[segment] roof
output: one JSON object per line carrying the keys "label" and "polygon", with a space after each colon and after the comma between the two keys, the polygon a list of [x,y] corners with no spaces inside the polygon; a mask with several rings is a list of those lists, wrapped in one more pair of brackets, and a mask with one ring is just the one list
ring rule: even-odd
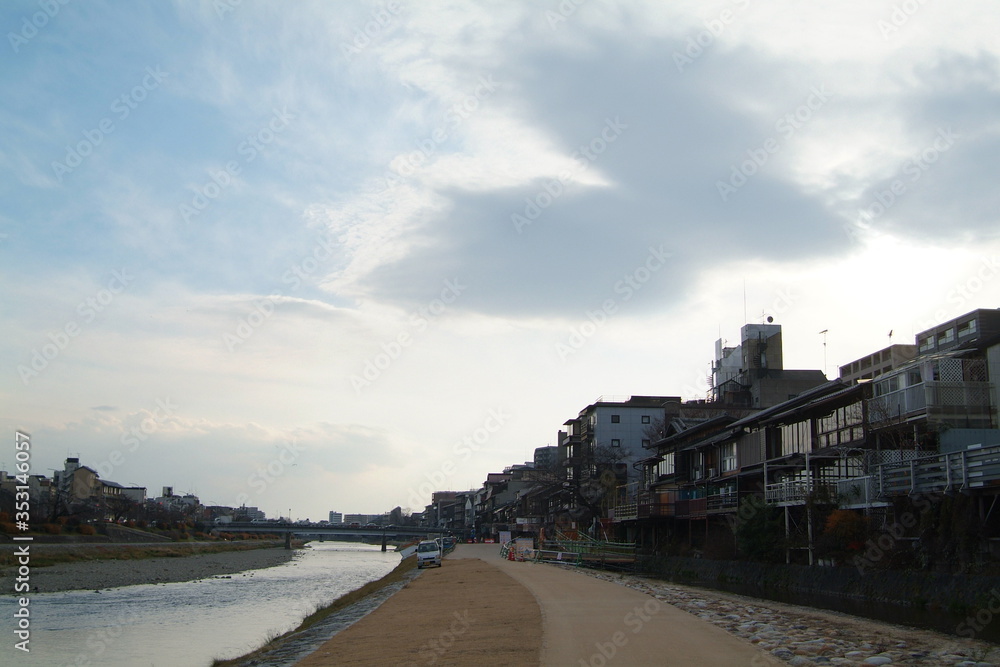
{"label": "roof", "polygon": [[654,447],[658,449],[682,441],[695,437],[699,434],[715,428],[724,428],[735,422],[736,418],[726,413],[714,417],[705,419],[699,423],[695,424],[688,429],[676,433],[660,440],[655,443]]}
{"label": "roof", "polygon": [[846,386],[842,380],[837,378],[807,390],[788,400],[765,409],[741,419],[733,424],[733,428],[740,428],[765,421],[772,417],[809,402],[814,399],[839,390]]}
{"label": "roof", "polygon": [[763,425],[782,421],[794,415],[799,414],[805,409],[817,409],[832,404],[838,403],[855,393],[860,395],[864,394],[866,384],[855,384],[803,404],[800,404],[760,421]]}

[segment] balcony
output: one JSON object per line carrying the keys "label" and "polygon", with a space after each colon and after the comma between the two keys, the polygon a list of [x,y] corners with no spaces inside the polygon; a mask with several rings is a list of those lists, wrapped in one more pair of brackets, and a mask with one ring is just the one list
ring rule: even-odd
{"label": "balcony", "polygon": [[734,493],[726,494],[711,495],[707,497],[706,509],[708,514],[719,514],[736,512],[738,510],[739,500],[738,494]]}
{"label": "balcony", "polygon": [[811,493],[825,490],[833,498],[837,490],[837,480],[819,482],[807,479],[798,479],[769,484],[765,488],[765,502],[770,503],[793,505],[804,504]]}
{"label": "balcony", "polygon": [[953,382],[927,381],[867,400],[868,410],[876,426],[879,422],[902,421],[925,414],[929,422],[955,422],[972,427],[990,428],[992,424],[992,384],[988,382],[964,381]]}
{"label": "balcony", "polygon": [[687,500],[677,500],[675,503],[675,517],[685,519],[702,519],[707,518],[707,498],[698,498]]}
{"label": "balcony", "polygon": [[868,507],[875,505],[884,505],[879,499],[879,492],[878,475],[868,475],[859,477],[837,480],[836,485],[836,492],[842,509],[852,509]]}
{"label": "balcony", "polygon": [[886,496],[918,493],[941,492],[962,492],[1000,485],[1000,446],[988,447],[921,457],[899,465],[882,465],[879,470],[879,494]]}

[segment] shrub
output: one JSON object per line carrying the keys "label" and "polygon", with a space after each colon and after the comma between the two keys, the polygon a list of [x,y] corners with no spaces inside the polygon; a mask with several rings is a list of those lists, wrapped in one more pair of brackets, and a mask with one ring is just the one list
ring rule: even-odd
{"label": "shrub", "polygon": [[0,532],[7,534],[14,534],[18,532],[15,524],[8,521],[2,521],[0,524]]}
{"label": "shrub", "polygon": [[58,524],[48,523],[43,526],[44,531],[49,534],[56,535],[60,534],[62,531],[62,527]]}
{"label": "shrub", "polygon": [[91,536],[96,534],[96,530],[93,525],[84,524],[80,524],[77,529],[80,534],[87,536]]}

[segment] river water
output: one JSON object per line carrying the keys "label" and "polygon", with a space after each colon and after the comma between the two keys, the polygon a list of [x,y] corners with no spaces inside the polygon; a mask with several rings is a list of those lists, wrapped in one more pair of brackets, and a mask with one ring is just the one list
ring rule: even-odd
{"label": "river water", "polygon": [[379,546],[337,542],[312,542],[285,565],[192,582],[134,586],[106,590],[37,594],[31,596],[31,651],[27,655],[14,649],[13,597],[0,599],[0,646],[4,654],[0,664],[144,667],[201,667],[211,665],[214,658],[234,658],[262,645],[267,639],[297,627],[304,617],[348,592],[389,573],[400,561],[396,552],[382,552]]}

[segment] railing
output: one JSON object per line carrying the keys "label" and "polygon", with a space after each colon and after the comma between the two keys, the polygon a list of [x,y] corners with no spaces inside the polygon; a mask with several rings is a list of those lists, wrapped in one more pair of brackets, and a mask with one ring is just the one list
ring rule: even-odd
{"label": "railing", "polygon": [[857,505],[867,506],[878,500],[878,477],[874,475],[869,475],[854,478],[838,480],[836,484],[836,491],[838,498],[842,499],[842,505],[850,506]]}
{"label": "railing", "polygon": [[727,494],[711,495],[706,498],[706,505],[707,513],[712,514],[716,514],[736,511],[739,505],[738,494],[734,493]]}
{"label": "railing", "polygon": [[812,492],[827,490],[831,495],[836,493],[836,481],[822,482],[805,479],[787,481],[765,485],[765,501],[771,503],[791,503],[804,502]]}
{"label": "railing", "polygon": [[610,511],[610,518],[615,521],[621,521],[662,517],[670,517],[675,516],[675,503],[665,502],[642,501],[635,503],[623,503],[616,506]]}
{"label": "railing", "polygon": [[675,503],[671,502],[651,502],[647,503],[640,503],[638,506],[638,518],[670,517],[675,515]]}
{"label": "railing", "polygon": [[1000,484],[1000,445],[917,458],[898,466],[879,466],[879,494],[884,495],[893,495],[917,493],[962,491]]}
{"label": "railing", "polygon": [[942,381],[928,381],[867,400],[869,412],[876,421],[903,418],[926,411],[929,418],[955,416],[989,416],[992,404],[992,383],[973,381],[947,382]]}
{"label": "railing", "polygon": [[614,521],[620,521],[634,519],[638,518],[638,503],[623,503],[611,509],[610,516]]}

